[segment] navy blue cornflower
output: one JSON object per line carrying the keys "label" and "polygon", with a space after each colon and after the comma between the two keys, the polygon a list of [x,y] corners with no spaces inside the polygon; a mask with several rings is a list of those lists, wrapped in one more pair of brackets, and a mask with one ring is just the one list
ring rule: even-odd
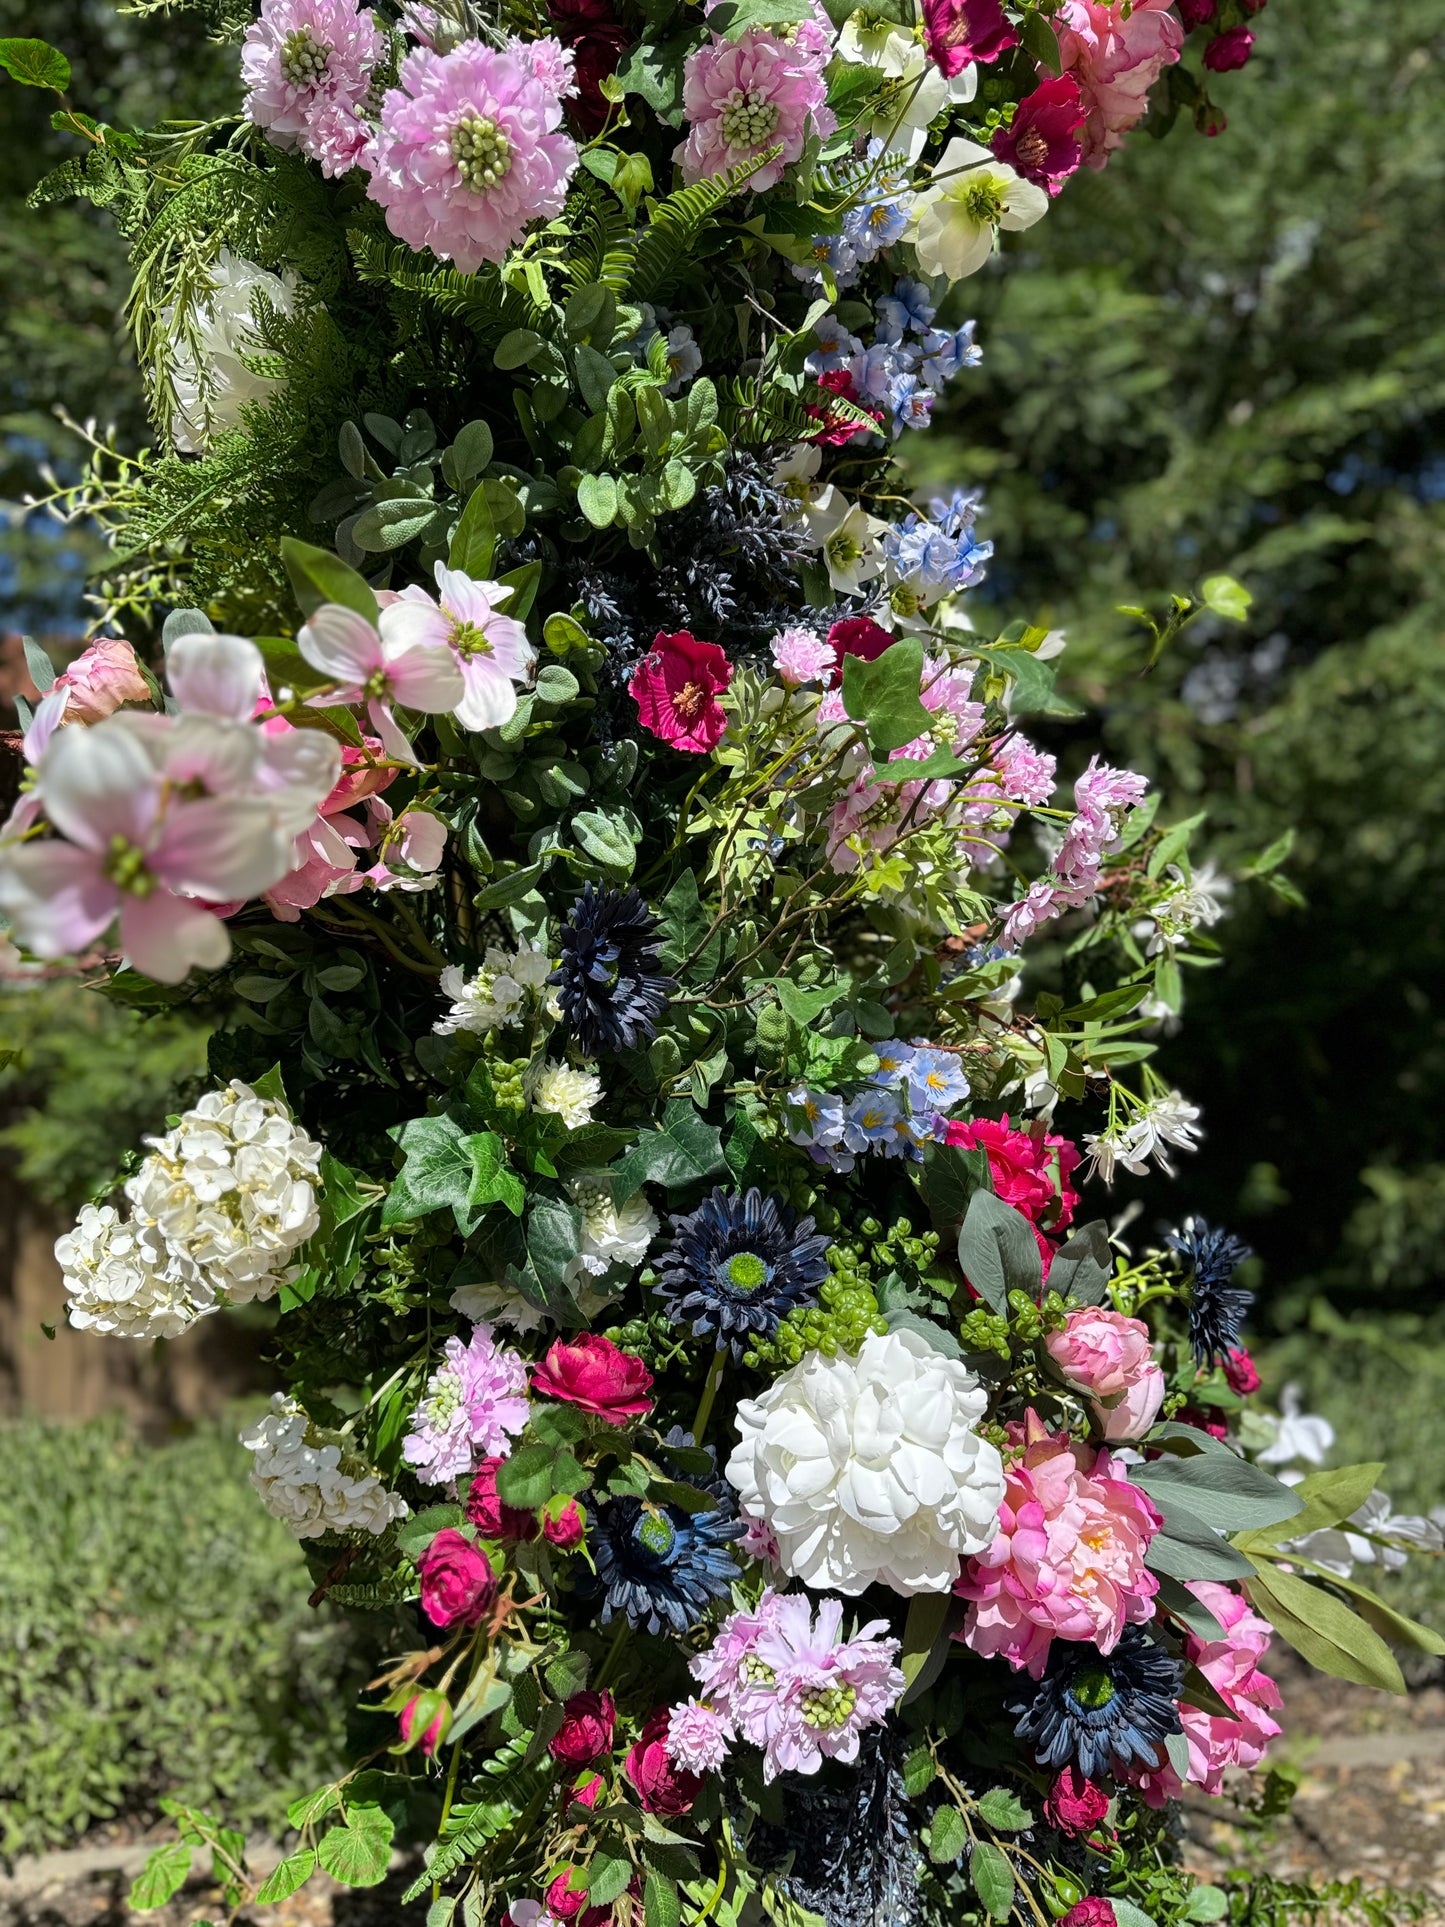
{"label": "navy blue cornflower", "polygon": [[1138,1625],[1127,1626],[1112,1652],[1105,1656],[1088,1643],[1055,1639],[1044,1675],[1033,1690],[1006,1702],[1006,1710],[1017,1716],[1015,1735],[1029,1745],[1040,1765],[1055,1771],[1073,1764],[1086,1778],[1098,1780],[1107,1772],[1124,1777],[1133,1766],[1157,1766],[1166,1738],[1183,1731],[1177,1701],[1183,1682],[1184,1666]]}
{"label": "navy blue cornflower", "polygon": [[740,1358],[752,1336],[772,1337],[783,1317],[798,1305],[816,1304],[818,1288],[828,1275],[828,1238],[816,1232],[813,1218],[801,1216],[779,1198],[752,1188],[743,1195],[718,1188],[691,1213],[672,1217],[673,1242],[660,1259],[657,1289],[674,1321],[691,1325],[694,1336],[730,1346],[734,1359]]}
{"label": "navy blue cornflower", "polygon": [[589,882],[574,903],[560,934],[561,962],[548,981],[558,987],[558,1002],[585,1055],[594,1056],[605,1050],[631,1049],[652,1039],[675,984],[659,969],[659,923],[636,888],[599,887]]}
{"label": "navy blue cornflower", "polygon": [[[744,1528],[735,1513],[731,1488],[715,1471],[710,1475],[685,1474],[685,1482],[714,1494],[717,1509],[691,1514],[681,1507],[627,1495],[609,1500],[597,1510],[588,1540],[597,1572],[580,1576],[577,1592],[585,1599],[602,1599],[601,1623],[623,1614],[633,1627],[680,1637],[705,1617],[712,1601],[727,1596],[740,1571],[728,1545]],[[674,1427],[665,1442],[690,1447],[692,1436]]]}
{"label": "navy blue cornflower", "polygon": [[1256,1297],[1253,1292],[1229,1282],[1237,1266],[1253,1254],[1242,1240],[1223,1230],[1211,1230],[1201,1219],[1189,1218],[1181,1229],[1168,1233],[1167,1244],[1181,1257],[1188,1271],[1190,1340],[1194,1357],[1201,1366],[1212,1366],[1241,1344],[1243,1322]]}

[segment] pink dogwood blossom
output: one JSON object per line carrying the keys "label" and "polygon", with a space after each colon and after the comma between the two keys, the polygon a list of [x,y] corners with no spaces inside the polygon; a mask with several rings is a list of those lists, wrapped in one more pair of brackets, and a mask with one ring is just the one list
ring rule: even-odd
{"label": "pink dogwood blossom", "polygon": [[1081,142],[1085,164],[1099,171],[1146,110],[1149,93],[1164,68],[1178,61],[1185,29],[1166,0],[1082,0],[1063,0],[1056,19],[1063,70],[1079,83],[1086,115]]}
{"label": "pink dogwood blossom", "polygon": [[762,30],[753,30],[735,41],[716,40],[689,55],[684,70],[684,110],[690,127],[686,138],[673,153],[688,184],[726,172],[779,145],[781,153],[749,178],[747,188],[759,193],[778,185],[786,167],[799,159],[811,131],[825,138],[836,130],[836,118],[827,105],[823,59],[803,46]]}
{"label": "pink dogwood blossom", "polygon": [[246,90],[244,112],[278,148],[300,151],[318,162],[326,176],[340,175],[359,162],[370,134],[362,113],[374,69],[386,49],[370,10],[352,0],[263,0],[260,16],[245,32],[241,64]]}
{"label": "pink dogwood blossom", "polygon": [[453,712],[464,728],[477,731],[502,726],[516,713],[517,685],[526,682],[537,657],[522,622],[498,611],[513,594],[512,586],[493,581],[477,581],[439,561],[434,567],[438,593],[435,598],[419,585],[410,585],[390,599],[380,614],[379,627],[383,640],[400,647],[444,647],[452,650],[460,670],[465,693]]}
{"label": "pink dogwood blossom", "polygon": [[[1270,1644],[1272,1630],[1239,1593],[1215,1581],[1189,1581],[1188,1588],[1223,1627],[1223,1638],[1205,1640],[1190,1632],[1186,1638],[1186,1654],[1231,1710],[1229,1718],[1183,1702],[1179,1712],[1190,1754],[1185,1780],[1212,1796],[1222,1793],[1225,1771],[1233,1766],[1253,1771],[1282,1729],[1274,1715],[1283,1705],[1279,1687],[1260,1667]],[[1141,1778],[1138,1788],[1150,1806],[1161,1807],[1181,1794],[1183,1784],[1168,1763]]]}
{"label": "pink dogwood blossom", "polygon": [[320,703],[366,703],[370,721],[390,757],[401,763],[417,762],[410,744],[393,714],[393,702],[426,713],[454,712],[466,692],[456,655],[441,642],[386,638],[363,615],[338,603],[323,603],[299,630],[296,643],[303,657],[334,682]]}

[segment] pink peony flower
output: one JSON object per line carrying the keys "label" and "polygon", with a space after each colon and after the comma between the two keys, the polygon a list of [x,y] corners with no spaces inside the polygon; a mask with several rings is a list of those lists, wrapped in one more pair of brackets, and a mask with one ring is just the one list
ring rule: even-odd
{"label": "pink peony flower", "polygon": [[[1273,1716],[1283,1704],[1277,1683],[1259,1668],[1271,1642],[1272,1630],[1239,1593],[1215,1581],[1188,1581],[1188,1588],[1224,1627],[1224,1638],[1206,1641],[1191,1633],[1186,1638],[1186,1654],[1231,1709],[1231,1717],[1212,1714],[1186,1703],[1178,1709],[1189,1749],[1189,1764],[1185,1778],[1211,1796],[1220,1794],[1227,1768],[1255,1769],[1282,1728]],[[1139,1789],[1148,1804],[1159,1808],[1182,1792],[1181,1781],[1168,1763],[1140,1779]]]}
{"label": "pink peony flower", "polygon": [[1255,38],[1253,32],[1241,26],[1228,29],[1216,36],[1205,48],[1201,63],[1211,71],[1223,73],[1239,69],[1246,65],[1251,56]]}
{"label": "pink peony flower", "polygon": [[417,1562],[421,1602],[424,1612],[434,1625],[444,1629],[460,1624],[470,1628],[479,1624],[496,1595],[497,1580],[490,1562],[480,1550],[455,1529],[446,1528],[439,1532]]}
{"label": "pink peony flower", "polygon": [[762,192],[779,185],[786,167],[799,159],[811,131],[825,138],[836,130],[836,118],[826,103],[825,60],[798,43],[790,43],[769,32],[755,29],[733,42],[716,40],[689,55],[684,70],[684,110],[689,123],[689,134],[673,153],[687,184],[721,174],[776,146],[782,147],[778,157],[749,178],[749,191]]}
{"label": "pink peony flower", "polygon": [[573,1695],[565,1702],[563,1723],[548,1745],[552,1757],[563,1765],[574,1768],[588,1767],[598,1758],[611,1752],[616,1724],[615,1705],[611,1693],[584,1691]]}
{"label": "pink peony flower", "polygon": [[1248,1396],[1259,1390],[1262,1381],[1251,1355],[1247,1349],[1241,1347],[1230,1350],[1227,1354],[1223,1366],[1224,1375],[1229,1386],[1238,1396]]}
{"label": "pink peony flower", "polygon": [[485,261],[500,262],[532,221],[559,215],[577,159],[577,146],[559,129],[563,114],[561,100],[540,82],[524,44],[514,40],[499,52],[470,39],[445,55],[418,47],[402,61],[398,86],[385,94],[374,150],[370,196],[385,208],[390,230],[415,249],[427,248],[471,274]]}
{"label": "pink peony flower", "polygon": [[1164,1373],[1154,1360],[1149,1330],[1143,1322],[1107,1308],[1090,1308],[1070,1313],[1063,1328],[1047,1335],[1045,1347],[1067,1384],[1088,1395],[1095,1418],[1106,1439],[1114,1443],[1139,1438],[1153,1426],[1167,1389]]}
{"label": "pink peony flower", "polygon": [[150,689],[142,674],[133,647],[121,637],[101,637],[93,641],[69,667],[55,678],[51,693],[61,689],[69,692],[63,720],[90,724],[102,720],[127,702],[150,702]]}
{"label": "pink peony flower", "polygon": [[360,160],[370,134],[361,114],[375,68],[386,48],[369,10],[352,0],[263,0],[260,16],[246,31],[242,52],[242,77],[246,87],[243,112],[281,149],[298,150],[319,163],[327,176],[341,175]]}
{"label": "pink peony flower", "polygon": [[929,57],[950,80],[972,63],[989,64],[1019,44],[1019,34],[1006,15],[999,0],[924,0],[925,42]]}
{"label": "pink peony flower", "polygon": [[638,708],[639,720],[648,731],[672,747],[690,753],[707,753],[713,748],[726,729],[726,717],[715,697],[730,686],[733,667],[717,644],[698,641],[687,631],[669,635],[658,632],[650,653],[640,662],[627,685]]}
{"label": "pink peony flower", "polygon": [[601,1334],[582,1333],[574,1340],[556,1339],[541,1364],[534,1368],[532,1383],[534,1392],[568,1402],[603,1419],[608,1424],[621,1426],[652,1411],[653,1400],[648,1396],[654,1379],[641,1360],[627,1353]]}
{"label": "pink peony flower", "polygon": [[444,1364],[430,1377],[425,1396],[412,1416],[412,1429],[403,1440],[402,1455],[423,1483],[441,1484],[469,1473],[479,1452],[485,1459],[508,1456],[511,1436],[523,1430],[527,1417],[527,1366],[519,1354],[498,1344],[491,1326],[479,1323],[466,1345],[455,1335],[446,1342]]}
{"label": "pink peony flower", "polygon": [[946,1125],[945,1144],[986,1151],[996,1196],[1026,1216],[1037,1227],[1059,1232],[1070,1224],[1080,1198],[1069,1182],[1082,1157],[1074,1143],[1060,1136],[1011,1128],[1007,1113],[998,1120],[951,1121]]}
{"label": "pink peony flower", "polygon": [[666,1745],[669,1759],[681,1770],[698,1776],[719,1770],[727,1757],[736,1731],[727,1715],[695,1697],[671,1709],[668,1718]]}
{"label": "pink peony flower", "polygon": [[1101,0],[1063,0],[1056,18],[1063,69],[1079,83],[1087,116],[1082,136],[1083,158],[1092,169],[1101,170],[1146,109],[1148,93],[1165,67],[1178,61],[1184,29],[1166,0]]}
{"label": "pink peony flower", "polygon": [[506,1545],[535,1539],[539,1523],[532,1512],[505,1504],[498,1497],[496,1483],[497,1471],[505,1461],[502,1457],[489,1457],[482,1460],[472,1479],[465,1503],[466,1517],[485,1538]]}
{"label": "pink peony flower", "polygon": [[1042,1675],[1053,1639],[1088,1640],[1108,1654],[1128,1624],[1150,1619],[1159,1582],[1143,1562],[1160,1521],[1147,1497],[1137,1488],[1111,1477],[1108,1453],[1071,1441],[1066,1433],[1051,1434],[1031,1409],[1025,1421],[1007,1428],[1014,1455],[1006,1464],[1006,1488],[997,1536],[983,1553],[966,1561],[954,1592],[971,1602],[961,1639],[982,1656],[1002,1656],[1037,1679]]}
{"label": "pink peony flower", "polygon": [[821,679],[835,668],[835,655],[831,646],[811,631],[798,627],[791,627],[775,634],[770,644],[772,659],[781,679],[790,689]]}
{"label": "pink peony flower", "polygon": [[515,715],[518,685],[527,682],[537,656],[522,623],[498,611],[514,592],[510,586],[492,581],[478,582],[439,561],[434,567],[439,597],[434,598],[418,584],[405,587],[382,609],[379,626],[384,642],[399,649],[449,649],[457,660],[464,692],[453,713],[464,728],[476,731],[501,726]]}
{"label": "pink peony flower", "polygon": [[1083,151],[1078,132],[1087,118],[1079,85],[1074,76],[1067,74],[1046,80],[1019,103],[1010,127],[996,131],[991,142],[992,151],[1024,178],[1044,187],[1052,197],[1059,193],[1065,180],[1079,169]]}
{"label": "pink peony flower", "polygon": [[1060,1831],[1076,1836],[1083,1836],[1092,1832],[1107,1815],[1109,1798],[1102,1788],[1082,1775],[1077,1768],[1069,1766],[1058,1775],[1045,1802],[1045,1816],[1049,1823]]}
{"label": "pink peony flower", "polygon": [[644,1812],[662,1815],[680,1815],[689,1811],[702,1787],[701,1776],[678,1768],[669,1756],[668,1741],[670,1709],[660,1706],[650,1715],[637,1740],[624,1757],[623,1771],[637,1793],[638,1803]]}

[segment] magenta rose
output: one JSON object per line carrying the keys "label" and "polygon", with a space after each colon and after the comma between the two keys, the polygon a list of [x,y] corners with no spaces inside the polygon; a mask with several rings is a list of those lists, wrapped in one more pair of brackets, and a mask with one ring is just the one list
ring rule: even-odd
{"label": "magenta rose", "polygon": [[579,1927],[608,1927],[614,1918],[612,1905],[588,1907],[586,1886],[572,1886],[574,1869],[569,1866],[561,1871],[550,1884],[545,1897],[547,1915],[557,1922],[567,1923],[576,1921]]}
{"label": "magenta rose", "polygon": [[1057,1922],[1057,1927],[1118,1927],[1117,1916],[1111,1901],[1103,1897],[1089,1897],[1078,1902]]}
{"label": "magenta rose", "polygon": [[1060,1831],[1076,1836],[1083,1836],[1093,1831],[1108,1813],[1108,1794],[1070,1765],[1059,1774],[1045,1802],[1045,1815],[1050,1824]]}
{"label": "magenta rose", "polygon": [[439,1532],[418,1561],[421,1604],[429,1620],[440,1629],[461,1624],[471,1628],[479,1624],[496,1595],[497,1580],[490,1562],[480,1550],[455,1529],[447,1528]]}
{"label": "magenta rose", "polygon": [[563,1723],[550,1743],[551,1756],[561,1764],[575,1768],[589,1767],[594,1760],[611,1751],[616,1723],[615,1705],[611,1693],[584,1691],[573,1695],[565,1702]]}
{"label": "magenta rose", "polygon": [[1224,1375],[1229,1386],[1238,1396],[1248,1396],[1260,1389],[1261,1379],[1251,1355],[1247,1349],[1241,1347],[1229,1350],[1223,1365]]}
{"label": "magenta rose", "polygon": [[585,1514],[575,1498],[559,1496],[550,1501],[543,1516],[542,1529],[546,1541],[562,1550],[572,1550],[582,1543],[585,1533]]}
{"label": "magenta rose", "polygon": [[1106,1439],[1115,1442],[1141,1437],[1154,1423],[1167,1390],[1164,1374],[1153,1358],[1151,1338],[1146,1324],[1109,1308],[1090,1308],[1070,1313],[1064,1326],[1046,1336],[1045,1347],[1064,1381],[1088,1397],[1097,1423]]}
{"label": "magenta rose", "polygon": [[584,1333],[574,1340],[555,1340],[541,1364],[533,1370],[532,1392],[571,1403],[617,1427],[651,1412],[653,1375],[640,1359],[627,1353],[601,1334]]}
{"label": "magenta rose", "polygon": [[514,1544],[535,1538],[538,1530],[537,1519],[532,1512],[505,1504],[497,1494],[497,1470],[505,1461],[497,1456],[482,1460],[473,1478],[466,1502],[466,1516],[485,1538],[504,1544]]}
{"label": "magenta rose", "polygon": [[685,631],[670,635],[658,632],[651,649],[634,671],[628,685],[643,727],[671,747],[692,754],[710,753],[726,729],[726,716],[715,698],[729,687],[733,667],[719,645],[700,641]]}
{"label": "magenta rose", "polygon": [[836,662],[835,683],[840,680],[845,656],[855,656],[866,662],[875,661],[896,639],[868,616],[843,618],[831,625],[826,639],[834,652]]}
{"label": "magenta rose", "polygon": [[663,1815],[679,1815],[688,1812],[703,1787],[700,1776],[678,1769],[669,1758],[665,1747],[671,1709],[662,1706],[651,1715],[624,1760],[624,1772],[637,1793],[639,1804],[645,1812]]}
{"label": "magenta rose", "polygon": [[1233,27],[1215,37],[1204,50],[1202,61],[1205,68],[1220,73],[1237,70],[1246,65],[1251,56],[1255,35],[1245,27]]}

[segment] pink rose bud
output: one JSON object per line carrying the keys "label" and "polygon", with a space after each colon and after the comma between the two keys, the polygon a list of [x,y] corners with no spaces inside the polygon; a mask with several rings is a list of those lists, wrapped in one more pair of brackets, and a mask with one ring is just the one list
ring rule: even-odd
{"label": "pink rose bud", "polygon": [[646,1723],[638,1739],[625,1756],[623,1771],[637,1792],[639,1804],[645,1812],[663,1815],[681,1815],[689,1810],[702,1788],[702,1778],[673,1765],[665,1747],[671,1710],[664,1706],[655,1710]]}
{"label": "pink rose bud", "polygon": [[1093,1831],[1107,1814],[1109,1802],[1107,1795],[1102,1789],[1071,1766],[1059,1774],[1045,1802],[1045,1815],[1050,1824],[1062,1832],[1077,1836],[1085,1835]]}
{"label": "pink rose bud", "polygon": [[538,1528],[536,1517],[532,1512],[505,1504],[497,1494],[497,1471],[504,1462],[499,1456],[482,1460],[473,1477],[466,1501],[466,1517],[485,1538],[506,1545],[530,1540],[536,1537]]}
{"label": "pink rose bud", "polygon": [[611,1694],[586,1691],[572,1695],[565,1703],[563,1724],[549,1744],[552,1757],[562,1764],[576,1768],[585,1767],[612,1749],[616,1720],[615,1705]]}
{"label": "pink rose bud", "polygon": [[595,1807],[604,1789],[605,1783],[601,1776],[595,1773],[584,1773],[575,1782],[571,1791],[571,1799],[590,1810]]}
{"label": "pink rose bud", "polygon": [[1201,63],[1209,70],[1222,73],[1242,68],[1250,59],[1255,37],[1251,31],[1243,27],[1233,27],[1215,37],[1204,50]]}
{"label": "pink rose bud", "polygon": [[495,1597],[498,1582],[490,1562],[482,1552],[459,1532],[450,1528],[440,1531],[418,1561],[421,1602],[425,1614],[438,1628],[478,1625]]}
{"label": "pink rose bud", "polygon": [[69,690],[64,721],[90,724],[104,719],[127,702],[150,702],[151,694],[131,645],[120,637],[99,637],[56,679],[54,687]]}
{"label": "pink rose bud", "polygon": [[452,1722],[452,1708],[444,1695],[433,1691],[425,1691],[414,1696],[401,1711],[398,1723],[403,1751],[418,1745],[425,1757],[432,1758],[445,1738]]}
{"label": "pink rose bud", "polygon": [[1070,1313],[1063,1328],[1047,1335],[1045,1348],[1064,1381],[1088,1397],[1096,1421],[1105,1438],[1114,1443],[1140,1437],[1153,1425],[1167,1390],[1165,1377],[1153,1358],[1148,1326],[1108,1308],[1090,1308]]}
{"label": "pink rose bud", "polygon": [[648,1396],[654,1377],[643,1362],[600,1334],[582,1333],[576,1340],[556,1340],[532,1376],[532,1392],[568,1402],[603,1419],[608,1424],[621,1426],[652,1411],[653,1400]]}
{"label": "pink rose bud", "polygon": [[581,1915],[586,1907],[587,1897],[585,1885],[571,1886],[574,1870],[570,1865],[557,1875],[546,1890],[545,1903],[548,1912],[558,1921],[569,1922]]}
{"label": "pink rose bud", "polygon": [[1247,1396],[1260,1389],[1261,1379],[1250,1353],[1246,1348],[1236,1348],[1228,1352],[1223,1365],[1224,1375],[1229,1386],[1238,1396]]}
{"label": "pink rose bud", "polygon": [[581,1544],[585,1536],[585,1514],[575,1498],[558,1496],[549,1501],[543,1517],[543,1535],[548,1542],[562,1550],[571,1550]]}

